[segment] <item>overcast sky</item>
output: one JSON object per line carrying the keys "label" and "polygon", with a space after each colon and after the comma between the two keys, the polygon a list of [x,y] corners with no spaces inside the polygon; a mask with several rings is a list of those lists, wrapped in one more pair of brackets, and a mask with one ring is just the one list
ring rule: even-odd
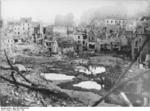
{"label": "overcast sky", "polygon": [[75,19],[80,19],[80,17],[83,13],[84,12],[90,9],[94,9],[99,8],[97,9],[103,10],[104,7],[107,7],[112,6],[119,10],[123,10],[120,8],[124,8],[126,12],[129,16],[134,16],[134,14],[138,12],[147,11],[148,4],[147,1],[149,0],[2,0],[2,15],[3,19],[11,20],[12,19],[18,19],[21,17],[32,17],[34,21],[35,20],[39,20],[50,23],[53,23],[54,19],[56,14],[60,14],[64,15],[71,12],[74,14]]}

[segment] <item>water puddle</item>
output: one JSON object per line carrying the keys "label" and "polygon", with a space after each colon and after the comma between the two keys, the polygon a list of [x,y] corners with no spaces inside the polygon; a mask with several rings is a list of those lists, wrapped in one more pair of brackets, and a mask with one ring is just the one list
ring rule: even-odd
{"label": "water puddle", "polygon": [[106,72],[106,71],[105,67],[101,66],[89,66],[89,69],[92,73],[93,74],[95,75]]}
{"label": "water puddle", "polygon": [[65,80],[71,80],[76,77],[72,76],[68,76],[64,74],[50,73],[41,73],[41,77],[42,76],[47,80],[62,80],[60,81]]}
{"label": "water puddle", "polygon": [[90,66],[87,68],[82,66],[78,66],[75,68],[75,72],[76,71],[87,74],[87,75],[91,75],[91,74],[95,75],[100,74],[106,72],[106,68],[102,66]]}
{"label": "water puddle", "polygon": [[82,88],[87,89],[92,89],[101,90],[101,85],[96,83],[97,82],[91,81],[84,81],[77,84],[74,84],[73,86]]}
{"label": "water puddle", "polygon": [[87,75],[91,75],[91,72],[85,67],[81,66],[77,66],[75,69],[75,71],[87,74]]}

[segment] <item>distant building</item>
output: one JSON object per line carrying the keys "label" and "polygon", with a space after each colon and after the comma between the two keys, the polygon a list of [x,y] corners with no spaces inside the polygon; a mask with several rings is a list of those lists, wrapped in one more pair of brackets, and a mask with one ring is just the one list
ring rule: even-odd
{"label": "distant building", "polygon": [[91,30],[88,32],[88,36],[87,34],[88,38],[87,49],[90,51],[95,51],[97,39],[96,34],[94,31],[95,30]]}
{"label": "distant building", "polygon": [[150,16],[143,16],[143,18],[142,16],[140,20],[143,21],[149,21],[150,20]]}
{"label": "distant building", "polygon": [[15,38],[18,37],[18,38],[22,38],[23,41],[29,41],[31,40],[28,40],[32,38],[33,30],[31,18],[21,18],[20,21],[14,22],[8,22],[7,27],[7,31],[8,33],[12,33]]}
{"label": "distant building", "polygon": [[[140,23],[142,23],[138,25],[136,33],[140,36],[142,36],[142,45],[143,43],[147,38],[148,37],[150,36],[150,17],[143,17],[140,19]],[[150,45],[150,41],[148,42],[147,43],[140,55],[139,62],[145,64],[147,68],[150,68],[150,47],[149,49]]]}
{"label": "distant building", "polygon": [[145,33],[134,33],[136,34],[135,39],[134,37],[131,43],[132,48],[131,51],[132,59],[134,59],[138,53],[145,39],[145,36],[143,34]]}
{"label": "distant building", "polygon": [[121,25],[119,26],[124,27],[125,23],[125,20],[121,19],[105,19],[105,26],[110,25]]}
{"label": "distant building", "polygon": [[120,33],[121,29],[122,28],[118,25],[108,25],[105,27],[105,31],[106,37],[107,38],[113,34]]}
{"label": "distant building", "polygon": [[[150,28],[149,18],[147,21],[147,18],[143,17],[139,20],[138,20],[136,28],[136,31],[133,33],[132,31],[131,46],[131,51],[132,59],[134,59],[137,55],[139,53],[140,49],[145,41],[148,36],[149,38],[150,33],[149,26]],[[150,42],[148,42],[141,53],[140,52],[140,57],[138,59],[137,63],[141,63],[147,65],[147,67],[149,63],[149,69],[150,67],[150,52],[149,48],[150,46]],[[129,35],[130,34],[126,35],[129,36]]]}
{"label": "distant building", "polygon": [[47,39],[46,35],[47,36],[53,36],[54,34],[53,30],[53,26],[52,25],[48,25],[48,26],[43,27],[43,33]]}
{"label": "distant building", "polygon": [[58,53],[59,48],[58,45],[57,40],[53,39],[54,40],[44,40],[45,45],[48,49],[50,53],[50,54],[55,53],[55,54]]}
{"label": "distant building", "polygon": [[33,31],[33,35],[32,33],[33,37],[33,39],[32,37],[33,42],[40,44],[43,44],[44,36],[43,32],[43,28],[41,24],[39,23],[33,22],[32,25]]}
{"label": "distant building", "polygon": [[117,23],[115,19],[106,19],[105,21],[105,25],[116,25]]}
{"label": "distant building", "polygon": [[136,30],[137,25],[137,21],[135,20],[128,20],[126,24],[125,29],[126,31],[130,31],[135,32]]}
{"label": "distant building", "polygon": [[16,24],[14,27],[15,34],[19,36],[22,35],[32,36],[33,31],[32,27],[32,23],[31,20],[33,19],[30,18],[21,18],[19,22],[17,23]]}
{"label": "distant building", "polygon": [[74,40],[77,44],[76,48],[78,52],[82,53],[82,52],[87,50],[88,40],[88,38],[86,30],[81,28],[77,28],[76,32],[74,32],[73,38]]}
{"label": "distant building", "polygon": [[112,37],[104,39],[99,39],[98,37],[96,45],[96,50],[97,52],[110,51],[116,51],[114,50],[119,51],[120,51],[121,47],[121,45],[119,37],[117,35],[113,35]]}
{"label": "distant building", "polygon": [[8,54],[10,54],[11,55],[14,51],[14,40],[12,34],[7,34],[6,36],[3,32],[1,40],[1,48],[2,50],[6,50]]}

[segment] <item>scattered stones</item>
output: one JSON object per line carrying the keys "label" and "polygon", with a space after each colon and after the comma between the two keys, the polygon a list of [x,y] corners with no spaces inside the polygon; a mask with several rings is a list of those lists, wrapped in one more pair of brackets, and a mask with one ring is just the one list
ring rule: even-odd
{"label": "scattered stones", "polygon": [[14,67],[15,67],[21,72],[25,72],[26,70],[25,66],[24,66],[20,64],[15,64]]}

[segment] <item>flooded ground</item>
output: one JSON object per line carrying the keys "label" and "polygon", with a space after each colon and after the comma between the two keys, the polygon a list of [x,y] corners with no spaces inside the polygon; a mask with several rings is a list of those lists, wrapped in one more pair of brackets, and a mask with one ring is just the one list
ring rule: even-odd
{"label": "flooded ground", "polygon": [[91,75],[91,74],[95,75],[100,74],[106,72],[106,71],[105,67],[101,66],[90,66],[92,65],[88,66],[87,68],[83,66],[79,66],[75,67],[75,71],[76,71],[87,74],[87,75]]}
{"label": "flooded ground", "polygon": [[82,88],[87,89],[92,89],[101,90],[101,85],[96,83],[97,82],[91,81],[84,81],[77,84],[74,84],[73,86]]}
{"label": "flooded ground", "polygon": [[65,80],[71,80],[76,77],[72,76],[68,76],[64,74],[50,73],[41,73],[41,77],[42,76],[47,80],[62,80],[60,81]]}
{"label": "flooded ground", "polygon": [[89,69],[92,73],[94,75],[100,74],[106,72],[106,71],[105,67],[101,66],[89,66]]}

